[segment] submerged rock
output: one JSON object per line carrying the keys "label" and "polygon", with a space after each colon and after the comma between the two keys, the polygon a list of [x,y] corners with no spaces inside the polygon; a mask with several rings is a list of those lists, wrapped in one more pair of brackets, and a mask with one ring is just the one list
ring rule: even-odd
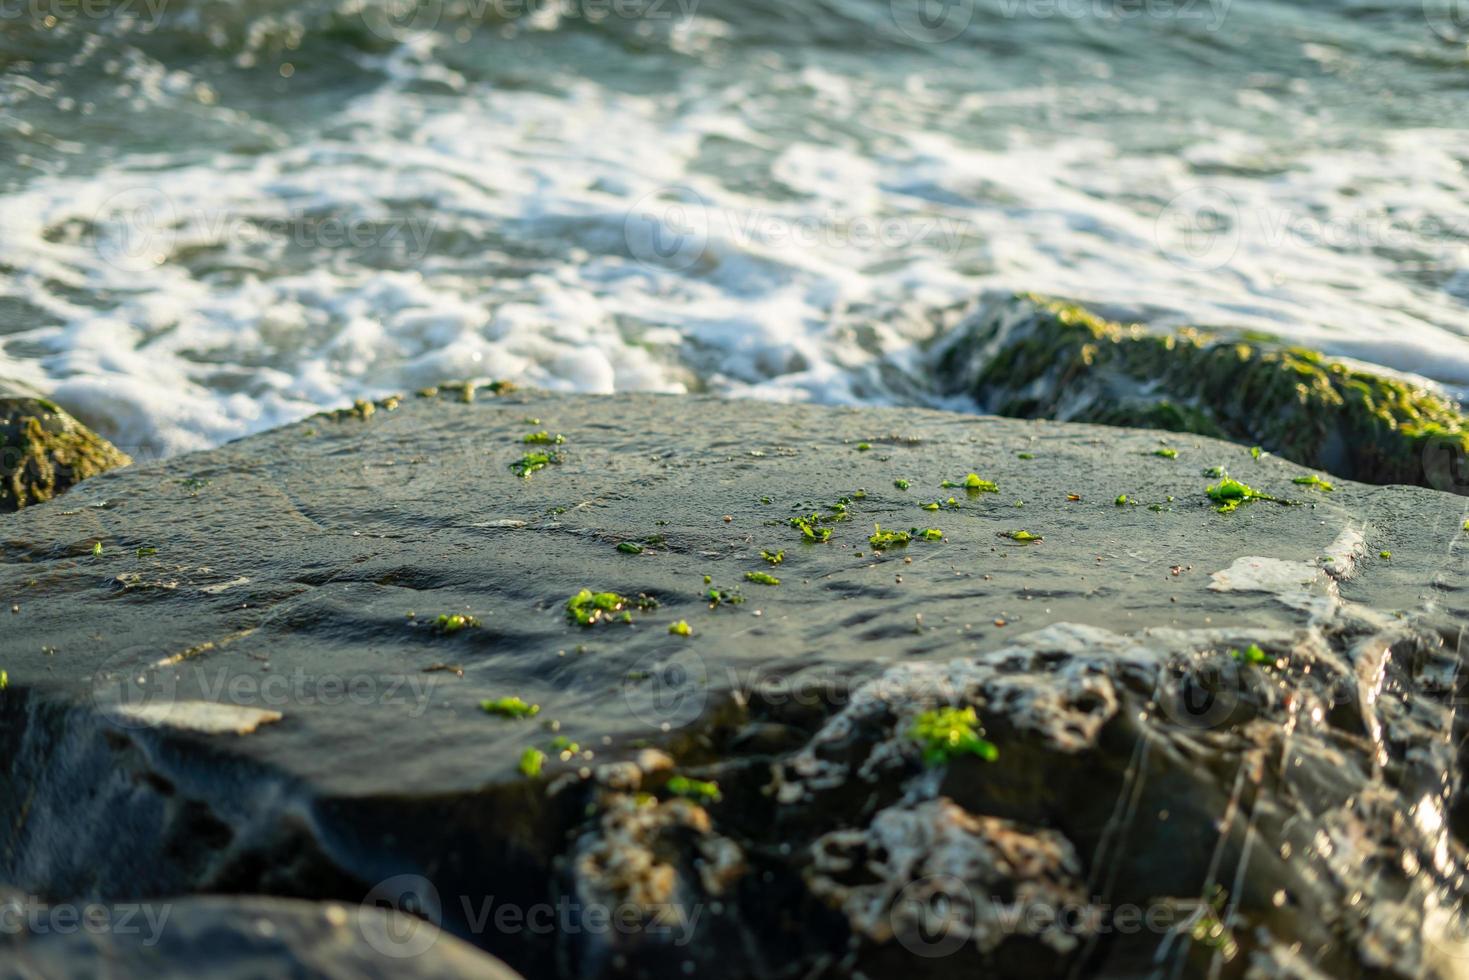
{"label": "submerged rock", "polygon": [[[567,396],[498,388],[361,405],[202,453],[111,473],[7,520],[0,541],[0,671],[0,882],[54,901],[135,902],[199,894],[268,896],[405,909],[533,977],[654,978],[1464,976],[1464,724],[1457,709],[1469,597],[1463,499],[1427,489],[1320,483],[1292,463],[1200,436],[910,410],[854,410],[653,396]],[[1207,492],[1224,471],[1261,494],[1227,510]],[[229,975],[227,955],[196,976]]]}
{"label": "submerged rock", "polygon": [[82,480],[131,463],[131,459],[38,392],[17,383],[0,379],[0,513],[10,512],[51,499]]}
{"label": "submerged rock", "polygon": [[971,395],[988,411],[1007,416],[1154,428],[1213,436],[1262,447],[1301,464],[1364,482],[1414,484],[1469,495],[1469,423],[1456,403],[1445,395],[1405,380],[1374,373],[1297,346],[1217,335],[1190,327],[1168,334],[1108,321],[1078,306],[1031,296],[991,296],[970,310],[934,351],[934,370],[943,391]]}

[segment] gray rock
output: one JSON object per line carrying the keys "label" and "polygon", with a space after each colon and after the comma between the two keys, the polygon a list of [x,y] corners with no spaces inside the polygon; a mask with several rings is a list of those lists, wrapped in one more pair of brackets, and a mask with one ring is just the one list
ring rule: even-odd
{"label": "gray rock", "polygon": [[[1464,859],[1457,694],[1466,590],[1463,500],[1423,488],[1295,484],[1308,470],[1205,437],[906,410],[854,410],[650,396],[567,396],[502,389],[358,406],[203,453],[106,474],[0,525],[6,690],[0,691],[0,879],[36,895],[121,901],[203,892],[404,904],[532,977],[1108,976],[1455,975],[1469,962],[1459,929]],[[1220,514],[1201,470],[1217,465],[1271,496]],[[944,753],[914,736],[942,708],[976,713]],[[873,528],[942,532],[874,551]],[[539,451],[556,458],[523,479],[511,465]],[[584,588],[591,626],[576,625],[566,604]],[[822,544],[809,542],[790,519],[813,513]],[[999,491],[941,486],[975,472]],[[531,719],[500,703],[513,695],[540,709]]]}

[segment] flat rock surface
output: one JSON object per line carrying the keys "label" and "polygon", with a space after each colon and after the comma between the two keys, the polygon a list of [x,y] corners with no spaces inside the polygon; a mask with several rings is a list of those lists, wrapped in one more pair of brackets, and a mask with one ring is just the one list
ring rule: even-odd
{"label": "flat rock surface", "polygon": [[[1267,455],[1197,436],[920,411],[783,406],[692,397],[447,393],[323,416],[207,452],[138,466],[85,481],[65,497],[0,520],[0,880],[45,894],[115,897],[239,890],[355,901],[382,878],[419,874],[436,885],[437,919],[531,975],[658,975],[686,962],[706,975],[782,975],[775,961],[845,975],[906,975],[910,946],[869,921],[911,878],[942,874],[956,842],[1008,839],[1038,850],[1050,891],[1095,903],[1130,875],[1136,900],[1178,894],[1220,902],[1214,888],[1239,896],[1251,847],[1276,853],[1286,810],[1317,827],[1327,809],[1353,810],[1347,833],[1389,828],[1394,810],[1431,806],[1410,874],[1397,867],[1394,901],[1416,888],[1408,908],[1421,931],[1426,903],[1458,900],[1440,885],[1454,878],[1458,634],[1467,618],[1463,498],[1424,489],[1334,481],[1334,490],[1293,483],[1311,472]],[[684,863],[666,857],[677,887],[724,910],[701,954],[475,929],[464,894],[547,902],[559,894],[647,904],[609,854],[698,853]],[[1210,958],[1283,970],[1294,942],[1331,944],[1346,975],[1376,968],[1377,931],[1341,932],[1364,871],[1276,858],[1225,944],[1202,945]],[[961,793],[909,755],[904,719],[925,706],[974,704],[1000,753],[947,770],[1010,789]],[[964,943],[995,975],[1085,967],[1124,975],[1163,941],[1154,935],[1143,952],[1091,933],[1071,944],[1030,932],[1024,948],[1046,953],[1006,960],[1006,944]],[[654,746],[694,776],[718,777],[725,802],[657,802],[648,815],[622,794],[668,767],[644,757]],[[887,836],[926,840],[936,849],[893,869],[890,889],[859,893],[833,869]],[[566,602],[583,588],[657,600],[629,622],[577,626]],[[1211,466],[1291,503],[1253,502],[1219,514],[1205,493]],[[1314,789],[1286,785],[1292,766],[1280,732],[1297,732],[1315,747]],[[997,895],[1016,854],[986,851],[969,894]],[[808,903],[804,935],[784,935],[755,907]],[[1241,808],[1271,804],[1273,840],[1220,822]],[[937,529],[936,536],[875,553],[868,536],[881,529]],[[1142,798],[1182,836],[1117,823]],[[1276,892],[1315,889],[1311,915],[1279,918]],[[496,717],[480,703],[514,696],[540,708],[533,720]],[[1226,668],[1225,686],[1195,705],[1201,657]],[[1148,793],[1136,785],[1138,744],[1160,745]],[[510,467],[528,451],[559,460],[522,479]],[[808,513],[831,540],[806,542],[789,519]],[[833,802],[830,788],[854,781],[879,788]],[[941,486],[975,472],[999,492]],[[519,769],[526,749],[546,752],[534,779]],[[1085,790],[1091,802],[1071,801],[1043,773]],[[1268,668],[1227,653],[1259,642]],[[527,433],[564,434],[564,445],[525,445]],[[1349,687],[1347,708],[1312,685]],[[440,615],[468,615],[478,624],[439,628]],[[1406,976],[1427,968],[1417,940]]]}

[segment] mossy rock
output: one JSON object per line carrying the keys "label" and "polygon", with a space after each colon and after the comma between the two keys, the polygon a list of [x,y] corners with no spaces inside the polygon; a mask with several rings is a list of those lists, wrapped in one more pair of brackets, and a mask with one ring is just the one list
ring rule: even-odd
{"label": "mossy rock", "polygon": [[132,462],[129,457],[36,391],[17,383],[0,380],[0,513],[10,512],[48,500],[83,480]]}
{"label": "mossy rock", "polygon": [[1028,294],[983,300],[939,348],[934,362],[944,391],[971,394],[987,411],[1007,416],[1154,428],[1211,436],[1262,447],[1295,462],[1362,482],[1417,484],[1469,495],[1469,470],[1459,477],[1469,453],[1469,425],[1459,405],[1444,394],[1407,380],[1369,372],[1301,347],[1278,344],[1260,335],[1226,337],[1190,327],[1166,334],[1107,320],[1078,306]]}

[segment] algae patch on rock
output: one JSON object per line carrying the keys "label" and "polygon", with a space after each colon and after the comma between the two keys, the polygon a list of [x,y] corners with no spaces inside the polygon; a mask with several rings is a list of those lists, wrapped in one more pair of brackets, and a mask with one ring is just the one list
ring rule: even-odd
{"label": "algae patch on rock", "polygon": [[0,380],[0,513],[10,512],[51,499],[81,481],[132,462],[129,457],[39,393],[19,384]]}
{"label": "algae patch on rock", "polygon": [[1168,334],[1110,321],[1072,304],[1027,295],[985,297],[936,346],[932,362],[942,392],[971,394],[986,411],[1005,416],[1077,421],[1193,433],[1262,446],[1295,462],[1363,482],[1416,484],[1469,494],[1469,482],[1442,472],[1439,456],[1462,462],[1469,454],[1469,424],[1459,405],[1442,393],[1404,379],[1374,373],[1298,346],[1273,345],[1186,328]]}

